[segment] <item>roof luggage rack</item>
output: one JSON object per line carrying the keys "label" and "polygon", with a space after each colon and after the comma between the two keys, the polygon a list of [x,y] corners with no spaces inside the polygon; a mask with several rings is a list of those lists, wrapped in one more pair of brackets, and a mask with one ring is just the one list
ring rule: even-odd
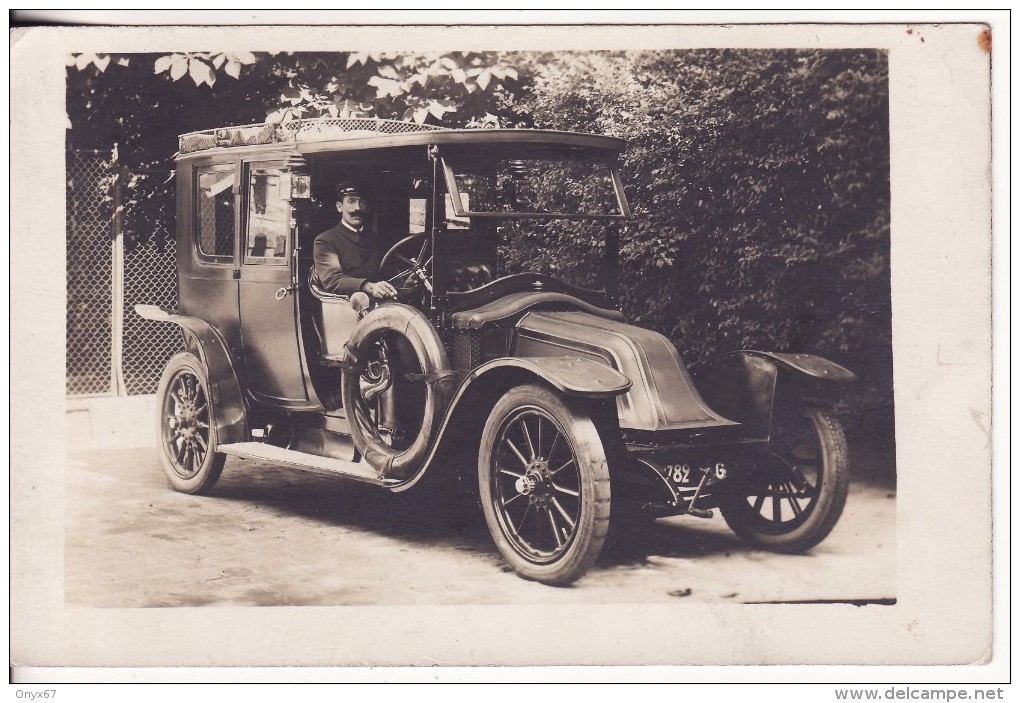
{"label": "roof luggage rack", "polygon": [[278,125],[268,124],[241,125],[190,132],[179,136],[179,153],[186,154],[221,147],[247,146],[261,144],[269,144],[288,141],[297,141],[299,135],[322,139],[385,134],[394,134],[442,131],[448,128],[396,120],[369,118],[326,118],[295,120]]}

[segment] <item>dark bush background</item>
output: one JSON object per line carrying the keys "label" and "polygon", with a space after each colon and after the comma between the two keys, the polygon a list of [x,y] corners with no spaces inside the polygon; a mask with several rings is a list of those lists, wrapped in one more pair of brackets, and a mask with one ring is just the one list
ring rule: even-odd
{"label": "dark bush background", "polygon": [[630,319],[670,336],[688,363],[699,363],[720,352],[740,348],[818,353],[852,368],[863,380],[844,395],[840,410],[851,427],[890,447],[893,417],[889,239],[890,222],[887,55],[879,51],[701,50],[676,52],[556,54],[524,57],[540,66],[517,106],[538,127],[590,131],[629,139],[623,169],[628,197],[637,217],[622,236],[622,304]]}

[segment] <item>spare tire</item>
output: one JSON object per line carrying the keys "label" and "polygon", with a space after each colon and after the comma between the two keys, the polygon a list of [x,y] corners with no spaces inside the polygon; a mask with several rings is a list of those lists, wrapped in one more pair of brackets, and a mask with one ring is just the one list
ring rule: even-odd
{"label": "spare tire", "polygon": [[354,443],[367,462],[387,478],[409,478],[422,468],[430,447],[437,436],[455,387],[455,376],[450,367],[445,349],[436,331],[424,314],[409,305],[388,303],[375,308],[359,321],[347,346],[341,388],[343,402]]}

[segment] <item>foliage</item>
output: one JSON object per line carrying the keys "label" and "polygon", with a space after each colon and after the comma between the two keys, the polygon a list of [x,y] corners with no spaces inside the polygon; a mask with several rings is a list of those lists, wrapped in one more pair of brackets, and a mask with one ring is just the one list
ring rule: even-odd
{"label": "foliage", "polygon": [[743,348],[819,353],[847,364],[864,379],[853,401],[858,406],[891,410],[892,398],[889,263],[889,158],[887,65],[884,53],[872,51],[712,51],[522,55],[522,69],[537,76],[518,106],[532,116],[535,126],[617,135],[630,141],[622,164],[628,195],[637,218],[622,235],[622,303],[630,319],[669,335],[689,363],[701,362],[722,351]]}
{"label": "foliage", "polygon": [[242,65],[252,65],[258,60],[251,52],[223,53],[197,52],[199,53],[177,53],[157,58],[154,64],[154,73],[158,74],[167,72],[172,80],[179,80],[187,73],[198,87],[205,83],[211,87],[216,83],[216,71],[222,68],[226,75],[238,79]]}
{"label": "foliage", "polygon": [[[449,126],[479,126],[498,122],[498,117],[488,111],[499,102],[497,95],[518,79],[517,70],[501,61],[496,53],[462,52],[447,54],[408,54],[362,52],[321,56],[287,71],[288,88],[280,97],[281,106],[270,118],[281,120],[326,116],[345,118],[367,116],[408,120],[421,124],[428,121],[443,122]],[[308,70],[312,63],[318,64],[313,71]]]}
{"label": "foliage", "polygon": [[517,117],[511,109],[518,72],[495,52],[456,52],[447,54],[190,52],[168,54],[80,54],[67,57],[68,144],[85,149],[116,147],[119,162],[130,167],[132,175],[123,174],[125,189],[121,207],[129,242],[146,240],[150,232],[171,230],[165,220],[173,214],[172,188],[160,186],[171,177],[178,134],[223,126],[326,116],[341,117],[366,116],[440,123],[450,127],[491,125]]}
{"label": "foliage", "polygon": [[442,54],[348,53],[306,53],[194,52],[167,54],[80,54],[68,57],[67,99],[69,140],[78,146],[119,144],[121,155],[133,164],[167,163],[176,149],[177,134],[228,125],[326,116],[339,117],[364,116],[441,123],[447,126],[484,126],[500,123],[500,110],[513,119],[514,87],[519,77],[517,70],[496,52],[459,52]]}

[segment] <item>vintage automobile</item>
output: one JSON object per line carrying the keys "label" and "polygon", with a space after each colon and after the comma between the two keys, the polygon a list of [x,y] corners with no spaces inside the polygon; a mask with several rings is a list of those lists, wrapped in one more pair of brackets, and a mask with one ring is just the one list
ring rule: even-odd
{"label": "vintage automobile", "polygon": [[[445,129],[396,121],[324,118],[283,124],[231,127],[182,135],[177,160],[178,312],[138,305],[138,315],[179,325],[187,349],[170,360],[159,383],[157,423],[160,456],[172,488],[189,493],[210,492],[229,455],[366,482],[391,492],[446,490],[474,496],[503,559],[522,577],[560,586],[575,581],[594,564],[613,519],[632,524],[672,514],[709,518],[717,508],[737,535],[768,550],[806,551],[826,537],[843,511],[848,489],[848,453],[842,427],[826,408],[831,388],[855,375],[831,361],[809,355],[738,349],[699,369],[688,370],[676,348],[662,335],[627,323],[617,308],[620,231],[632,217],[617,165],[625,140],[588,134],[522,129]],[[373,235],[386,242],[380,273],[400,290],[400,300],[371,304],[363,292],[347,297],[320,290],[312,274],[312,240],[338,221],[332,187],[343,178],[356,178],[369,192]]]}

